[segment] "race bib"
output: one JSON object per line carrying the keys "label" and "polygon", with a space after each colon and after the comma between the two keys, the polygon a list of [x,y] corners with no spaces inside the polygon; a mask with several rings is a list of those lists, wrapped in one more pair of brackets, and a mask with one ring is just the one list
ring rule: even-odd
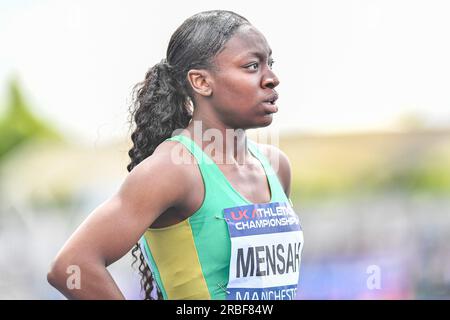
{"label": "race bib", "polygon": [[282,202],[274,202],[262,204],[252,204],[224,209],[224,217],[227,223],[231,240],[231,252],[229,278],[227,289],[227,300],[293,300],[296,296],[303,243],[303,234],[298,217],[289,204]]}

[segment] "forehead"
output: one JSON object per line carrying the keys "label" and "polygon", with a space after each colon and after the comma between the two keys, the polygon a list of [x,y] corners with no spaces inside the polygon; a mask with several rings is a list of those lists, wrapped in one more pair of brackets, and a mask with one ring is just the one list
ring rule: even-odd
{"label": "forehead", "polygon": [[271,56],[271,50],[264,36],[255,27],[248,25],[244,25],[239,28],[230,39],[226,42],[222,51],[215,57],[216,63],[221,64],[241,59],[247,56],[252,56],[252,54],[257,53],[266,56]]}

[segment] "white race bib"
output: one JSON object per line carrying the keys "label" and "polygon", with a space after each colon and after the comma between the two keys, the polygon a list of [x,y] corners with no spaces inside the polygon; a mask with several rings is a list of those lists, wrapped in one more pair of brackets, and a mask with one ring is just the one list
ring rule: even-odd
{"label": "white race bib", "polygon": [[227,223],[231,240],[231,254],[229,278],[227,289],[227,300],[294,300],[296,296],[303,243],[303,234],[299,220],[289,203],[279,202],[270,203],[245,205],[224,209],[224,217]]}

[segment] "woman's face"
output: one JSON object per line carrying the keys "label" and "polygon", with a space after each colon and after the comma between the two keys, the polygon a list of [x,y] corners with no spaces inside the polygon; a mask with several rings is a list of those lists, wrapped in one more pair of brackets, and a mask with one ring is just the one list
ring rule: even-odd
{"label": "woman's face", "polygon": [[280,82],[272,70],[271,50],[264,36],[252,26],[246,25],[240,27],[225,45],[223,49],[213,60],[219,71],[213,73],[212,80],[212,93],[210,101],[221,119],[228,127],[245,129],[268,126],[272,121],[272,116],[278,109],[275,103],[271,104],[266,100],[273,100],[277,95],[274,89]]}

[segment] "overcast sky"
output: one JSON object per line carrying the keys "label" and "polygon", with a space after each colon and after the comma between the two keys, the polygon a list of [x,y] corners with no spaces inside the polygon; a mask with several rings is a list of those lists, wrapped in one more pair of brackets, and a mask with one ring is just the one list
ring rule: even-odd
{"label": "overcast sky", "polygon": [[147,69],[163,58],[170,36],[186,18],[198,12],[213,9],[227,9],[241,14],[251,21],[266,37],[273,50],[274,68],[282,83],[278,86],[280,111],[274,116],[273,129],[284,131],[294,130],[322,132],[365,130],[388,128],[403,114],[417,113],[429,125],[450,125],[450,1],[348,1],[260,1],[227,0],[223,1],[40,1],[10,0],[0,3],[0,101],[4,103],[6,83],[13,74],[17,75],[37,113],[53,121],[60,127],[86,140],[99,142],[127,134],[127,109],[132,85],[142,80]]}

